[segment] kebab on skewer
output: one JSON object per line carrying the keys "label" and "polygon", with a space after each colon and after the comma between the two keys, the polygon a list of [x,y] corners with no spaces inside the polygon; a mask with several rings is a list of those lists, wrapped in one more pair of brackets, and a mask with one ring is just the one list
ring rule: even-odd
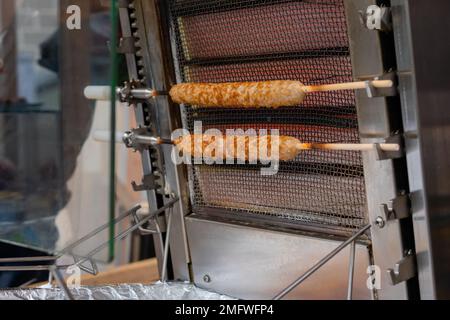
{"label": "kebab on skewer", "polygon": [[[393,80],[373,80],[321,85],[313,85],[307,86],[298,81],[286,80],[275,80],[273,81],[247,82],[211,83],[183,83],[175,85],[170,89],[169,94],[173,101],[179,104],[187,104],[197,107],[219,107],[228,108],[232,107],[253,108],[276,108],[284,106],[296,106],[302,103],[308,93],[328,91],[345,90],[363,89],[369,86],[376,88],[390,88],[394,86]],[[145,100],[153,98],[164,93],[151,89],[141,88],[129,88],[125,87],[117,89],[117,93],[122,101],[126,101],[128,96],[132,99],[141,99]],[[111,96],[111,91],[110,87],[98,86],[87,86],[84,92],[85,96],[89,99],[100,100],[109,100]]]}
{"label": "kebab on skewer", "polygon": [[183,103],[194,106],[205,107],[226,107],[258,108],[262,107],[275,108],[286,106],[298,106],[305,98],[307,93],[316,92],[341,90],[364,89],[369,85],[378,88],[389,88],[394,85],[392,80],[379,80],[352,82],[334,84],[306,86],[299,81],[283,80],[278,80],[274,81],[248,82],[212,83],[186,83],[178,84],[172,87],[169,93],[173,101],[179,104]]}
{"label": "kebab on skewer", "polygon": [[[292,160],[301,152],[305,150],[334,150],[365,151],[374,150],[376,144],[367,143],[361,144],[356,143],[352,144],[346,143],[303,143],[294,137],[288,136],[274,136],[268,135],[260,136],[242,135],[220,136],[204,134],[195,134],[193,135],[185,135],[174,140],[172,142],[180,153],[187,157],[208,156],[214,159],[230,159],[230,158],[248,161],[263,160],[269,160],[276,156],[280,161],[288,161]],[[382,143],[378,145],[381,150],[386,151],[400,151],[400,145],[395,143]],[[265,152],[259,152],[265,149]]]}

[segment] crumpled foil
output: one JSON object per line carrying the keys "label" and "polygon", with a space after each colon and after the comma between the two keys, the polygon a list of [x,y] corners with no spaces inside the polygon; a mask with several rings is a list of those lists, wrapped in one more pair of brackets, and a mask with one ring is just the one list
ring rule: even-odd
{"label": "crumpled foil", "polygon": [[[178,282],[166,283],[158,282],[152,285],[132,284],[125,284],[110,286],[86,287],[74,288],[70,290],[73,295],[75,300],[233,300],[233,298],[201,289],[192,284]],[[0,290],[0,300],[63,300],[67,299],[65,293],[59,288],[38,288],[34,289],[22,289]]]}

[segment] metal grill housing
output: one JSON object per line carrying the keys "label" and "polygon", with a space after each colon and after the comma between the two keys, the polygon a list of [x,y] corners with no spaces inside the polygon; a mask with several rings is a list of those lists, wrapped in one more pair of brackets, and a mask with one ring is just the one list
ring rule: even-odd
{"label": "metal grill housing", "polygon": [[[182,82],[221,82],[278,80],[283,79],[298,80],[306,84],[323,84],[352,81],[352,73],[343,0],[275,1],[252,1],[248,0],[210,1],[172,0],[170,6],[172,25],[174,33],[179,74]],[[288,221],[332,227],[349,232],[364,225],[366,221],[366,201],[361,153],[349,151],[303,151],[294,161],[281,163],[279,173],[273,176],[262,176],[258,165],[192,165],[189,169],[189,174],[194,212],[208,213],[208,208],[223,209],[231,215],[244,213],[253,216],[268,216],[276,220]],[[203,129],[216,128],[224,131],[228,129],[280,129],[280,134],[294,136],[305,142],[328,142],[359,143],[359,137],[354,93],[350,91],[311,93],[300,106],[275,109],[217,109],[183,106],[184,126],[192,132],[195,121],[201,121]]]}

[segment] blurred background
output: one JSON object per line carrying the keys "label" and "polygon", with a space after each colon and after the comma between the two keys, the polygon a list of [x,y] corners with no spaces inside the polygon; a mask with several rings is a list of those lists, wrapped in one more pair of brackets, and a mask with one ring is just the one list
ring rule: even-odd
{"label": "blurred background", "polygon": [[[115,145],[114,158],[110,152],[115,142],[108,140],[112,117],[111,110],[115,110],[116,125],[119,132],[135,126],[132,112],[114,102],[90,102],[83,97],[83,88],[88,85],[115,85],[116,80],[126,77],[126,70],[120,70],[113,64],[115,54],[108,44],[117,37],[116,22],[111,19],[111,1],[89,0],[0,0],[0,258],[48,255],[54,253],[138,203],[145,203],[144,194],[132,192],[131,181],[139,181],[142,176],[139,154],[133,153],[120,144]],[[101,270],[152,257],[153,253],[152,236],[143,237],[137,234],[117,244],[112,241],[113,235],[129,225],[125,222],[106,230],[77,248],[75,254],[82,256],[102,242],[110,241],[110,246],[95,256]],[[14,287],[43,280],[48,276],[41,272],[18,273],[0,272],[0,287]],[[66,27],[67,7],[76,4],[81,10],[81,30],[70,30]],[[114,169],[114,180],[110,177]]]}

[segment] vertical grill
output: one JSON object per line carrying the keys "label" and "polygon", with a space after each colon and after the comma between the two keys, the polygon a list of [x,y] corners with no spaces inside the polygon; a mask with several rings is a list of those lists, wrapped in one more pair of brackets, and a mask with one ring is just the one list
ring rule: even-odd
{"label": "vertical grill", "polygon": [[[177,61],[182,82],[221,82],[275,80],[285,79],[298,80],[307,84],[322,84],[352,81],[352,73],[343,0],[275,1],[252,1],[248,0],[214,1],[172,0],[170,6],[172,24],[175,36]],[[349,232],[364,225],[366,221],[364,178],[360,153],[349,151],[327,151],[313,150],[303,152],[293,161],[281,163],[279,173],[273,176],[261,176],[259,165],[193,165],[189,168],[193,207],[194,211],[207,214],[210,208],[221,209],[228,215],[266,216],[276,221],[295,222]],[[202,121],[203,129],[213,128],[222,129],[280,129],[280,134],[294,136],[305,142],[330,142],[359,143],[354,93],[350,91],[311,93],[300,106],[275,109],[220,109],[184,107],[184,126],[192,132],[195,121]]]}

